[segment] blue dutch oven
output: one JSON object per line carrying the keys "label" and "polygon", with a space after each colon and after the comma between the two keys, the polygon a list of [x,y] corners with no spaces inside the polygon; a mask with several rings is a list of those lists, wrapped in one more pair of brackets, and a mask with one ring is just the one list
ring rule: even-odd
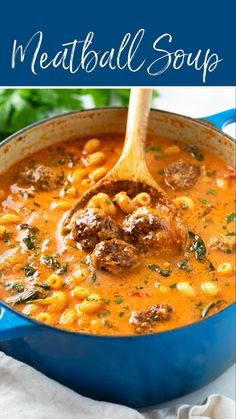
{"label": "blue dutch oven", "polygon": [[[32,366],[50,377],[82,394],[95,399],[123,404],[134,407],[142,407],[163,402],[183,395],[197,389],[213,380],[233,364],[235,357],[235,303],[216,314],[196,323],[169,331],[147,335],[126,337],[100,336],[69,332],[37,322],[26,317],[4,303],[0,301],[0,350],[11,356]],[[123,108],[105,108],[72,113],[35,124],[15,134],[3,142],[0,149],[0,174],[20,159],[42,148],[59,141],[65,141],[70,139],[109,133],[123,133],[125,129],[127,110]],[[203,150],[209,150],[218,155],[230,165],[234,166],[234,140],[220,130],[225,126],[236,119],[236,111],[232,109],[201,120],[197,120],[167,112],[152,110],[150,119],[149,134],[160,135],[179,140],[185,143],[198,143]]]}

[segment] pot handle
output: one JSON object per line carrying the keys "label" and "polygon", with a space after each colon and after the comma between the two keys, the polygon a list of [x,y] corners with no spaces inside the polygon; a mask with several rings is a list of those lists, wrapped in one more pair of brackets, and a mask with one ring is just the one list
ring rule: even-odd
{"label": "pot handle", "polygon": [[202,118],[202,120],[212,123],[215,127],[221,130],[225,127],[231,123],[236,122],[236,108],[232,108],[232,109],[227,110],[210,116]]}
{"label": "pot handle", "polygon": [[0,303],[0,341],[10,340],[26,336],[37,330],[40,327],[35,323],[27,319],[19,314],[19,315],[6,307]]}

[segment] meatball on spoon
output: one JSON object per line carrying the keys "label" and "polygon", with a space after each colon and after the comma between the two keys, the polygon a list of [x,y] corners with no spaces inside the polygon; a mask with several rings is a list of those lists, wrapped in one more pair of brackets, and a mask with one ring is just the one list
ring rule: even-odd
{"label": "meatball on spoon", "polygon": [[68,223],[77,210],[85,207],[88,201],[95,195],[100,192],[116,193],[116,192],[133,190],[133,194],[150,189],[159,198],[167,200],[166,194],[153,178],[147,167],[145,159],[145,145],[152,93],[152,89],[131,88],[125,140],[123,150],[119,159],[113,168],[98,182],[83,195],[72,208],[67,216],[66,223]]}
{"label": "meatball on spoon", "polygon": [[134,196],[141,192],[145,192],[149,193],[153,201],[166,208],[173,217],[176,223],[177,212],[173,203],[169,200],[167,195],[157,182],[154,179],[150,173],[145,160],[145,144],[146,140],[152,93],[152,89],[132,88],[130,96],[125,140],[122,153],[118,161],[112,169],[94,186],[83,195],[69,212],[65,220],[65,226],[69,224],[78,210],[85,207],[89,200],[95,195],[102,192],[110,195],[115,194],[121,191],[126,191],[129,196]]}

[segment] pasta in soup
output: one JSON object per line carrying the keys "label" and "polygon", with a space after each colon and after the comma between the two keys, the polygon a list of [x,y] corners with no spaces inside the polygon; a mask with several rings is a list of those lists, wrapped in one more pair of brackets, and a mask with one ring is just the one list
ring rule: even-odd
{"label": "pasta in soup", "polygon": [[65,216],[77,199],[107,173],[118,159],[122,149],[123,137],[113,135],[61,143],[38,152],[18,163],[2,175],[0,189],[0,298],[24,314],[41,322],[76,332],[106,335],[130,335],[165,331],[201,320],[225,308],[234,301],[235,291],[234,269],[235,257],[235,221],[236,217],[234,204],[235,171],[214,155],[200,150],[196,145],[185,145],[165,138],[151,137],[147,138],[146,157],[149,168],[153,176],[167,193],[173,204],[169,212],[161,203],[156,204],[150,191],[123,189],[101,191],[90,199],[86,206],[76,212],[70,225],[63,229]]}

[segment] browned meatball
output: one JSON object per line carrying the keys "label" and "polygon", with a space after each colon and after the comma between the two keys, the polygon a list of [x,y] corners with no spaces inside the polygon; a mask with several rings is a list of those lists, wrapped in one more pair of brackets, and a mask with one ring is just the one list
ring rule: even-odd
{"label": "browned meatball", "polygon": [[38,191],[46,191],[55,189],[57,185],[59,180],[57,174],[50,168],[46,166],[42,165],[36,165],[35,167],[31,168],[26,168],[26,170],[25,171],[21,173],[21,178],[25,183],[30,184]]}
{"label": "browned meatball", "polygon": [[151,332],[155,326],[155,322],[160,321],[165,321],[169,320],[172,316],[173,314],[173,310],[172,306],[164,304],[159,305],[158,303],[158,305],[154,305],[150,307],[147,311],[141,312],[136,312],[132,313],[132,314],[129,321],[135,328],[136,333]]}
{"label": "browned meatball", "polygon": [[162,207],[153,208],[145,207],[141,207],[126,218],[123,224],[123,239],[133,244],[140,252],[146,252],[151,249],[158,251],[172,251],[184,247],[186,243],[186,229],[177,213]]}
{"label": "browned meatball", "polygon": [[141,207],[126,218],[123,224],[124,235],[124,239],[125,239],[133,244],[138,248],[143,251],[147,251],[150,247],[157,246],[161,240],[162,232],[162,221],[160,216],[157,210],[145,207]]}
{"label": "browned meatball", "polygon": [[227,253],[227,252],[231,252],[236,249],[236,237],[234,236],[230,236],[221,235],[217,236],[212,236],[210,239],[209,244],[209,248],[214,249],[219,249]]}
{"label": "browned meatball", "polygon": [[101,241],[121,237],[121,229],[119,225],[113,221],[111,217],[104,215],[101,211],[97,209],[87,208],[87,209],[78,211],[73,227],[72,231],[73,237],[76,241],[80,243],[82,249],[88,252],[93,251],[94,247]]}
{"label": "browned meatball", "polygon": [[196,183],[200,175],[200,167],[195,165],[190,164],[180,160],[180,161],[172,163],[167,166],[164,171],[165,177],[165,183],[174,190],[183,189],[189,189],[193,187]]}
{"label": "browned meatball", "polygon": [[116,274],[127,268],[132,268],[138,264],[138,258],[135,247],[128,243],[122,240],[118,239],[113,239],[111,240],[103,241],[98,244],[95,248],[91,256],[91,258],[94,268],[102,270]]}

